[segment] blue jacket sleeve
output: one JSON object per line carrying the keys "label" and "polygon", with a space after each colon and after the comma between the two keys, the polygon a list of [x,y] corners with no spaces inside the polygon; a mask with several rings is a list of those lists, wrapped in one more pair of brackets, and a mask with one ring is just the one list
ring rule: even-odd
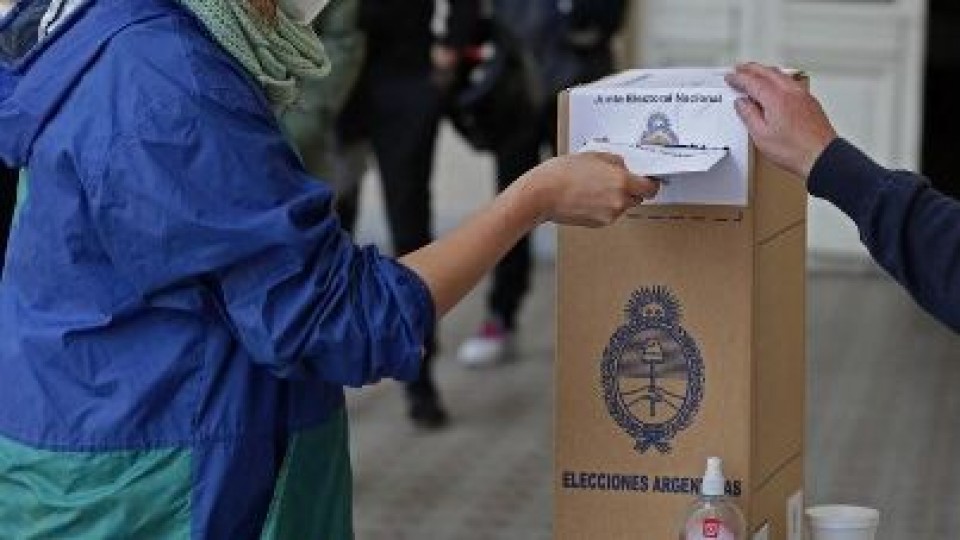
{"label": "blue jacket sleeve", "polygon": [[920,305],[954,330],[960,332],[960,203],[935,190],[926,179],[914,173],[884,169],[846,141],[837,138],[823,153],[811,171],[808,188],[812,194],[830,201],[847,214],[858,226],[862,240],[879,264],[910,292]]}
{"label": "blue jacket sleeve", "polygon": [[101,177],[86,188],[100,236],[118,273],[143,297],[180,287],[199,287],[213,291],[224,320],[249,355],[281,376],[311,375],[335,383],[357,386],[389,377],[407,380],[416,377],[426,340],[434,324],[434,307],[427,288],[415,273],[371,248],[359,249],[342,230],[332,210],[330,190],[307,175],[271,116],[232,109],[194,97],[154,105],[141,113],[135,128],[112,143]]}

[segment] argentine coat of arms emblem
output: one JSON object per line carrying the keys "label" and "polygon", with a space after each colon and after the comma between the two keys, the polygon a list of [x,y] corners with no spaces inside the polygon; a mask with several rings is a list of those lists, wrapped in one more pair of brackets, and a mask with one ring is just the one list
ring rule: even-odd
{"label": "argentine coat of arms emblem", "polygon": [[692,424],[702,402],[705,382],[704,363],[696,343],[681,325],[681,305],[675,296],[665,287],[645,287],[633,292],[625,308],[626,321],[614,333],[604,352],[601,364],[602,382],[607,409],[613,419],[635,442],[635,449],[642,454],[653,448],[662,453],[670,453],[671,443],[677,434]]}

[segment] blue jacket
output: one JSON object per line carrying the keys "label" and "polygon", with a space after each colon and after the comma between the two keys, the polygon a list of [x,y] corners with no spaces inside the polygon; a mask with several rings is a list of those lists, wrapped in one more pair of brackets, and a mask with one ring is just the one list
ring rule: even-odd
{"label": "blue jacket", "polygon": [[909,291],[919,304],[956,332],[960,332],[960,203],[936,191],[926,179],[912,173],[884,169],[843,139],[836,139],[821,155],[811,172],[809,183],[810,192],[835,204],[857,223],[862,240],[879,264]]}
{"label": "blue jacket", "polygon": [[[355,248],[332,212],[332,192],[309,176],[283,136],[262,92],[233,58],[215,44],[199,22],[172,0],[91,0],[45,40],[0,59],[0,161],[29,170],[31,189],[12,230],[0,301],[0,538],[349,538],[350,477],[342,387],[372,383],[384,377],[414,378],[435,316],[429,293],[416,274],[372,249]],[[38,0],[24,0],[0,25],[0,38],[30,27]]]}

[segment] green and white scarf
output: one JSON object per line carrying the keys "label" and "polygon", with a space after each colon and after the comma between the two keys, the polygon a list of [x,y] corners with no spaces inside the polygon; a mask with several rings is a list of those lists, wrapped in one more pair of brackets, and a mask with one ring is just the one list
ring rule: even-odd
{"label": "green and white scarf", "polygon": [[318,79],[327,75],[331,68],[329,60],[317,35],[311,27],[297,24],[278,9],[276,23],[266,21],[252,11],[245,0],[179,0],[200,19],[218,42],[250,72],[262,86],[268,99],[276,110],[283,110],[298,101],[303,80]]}

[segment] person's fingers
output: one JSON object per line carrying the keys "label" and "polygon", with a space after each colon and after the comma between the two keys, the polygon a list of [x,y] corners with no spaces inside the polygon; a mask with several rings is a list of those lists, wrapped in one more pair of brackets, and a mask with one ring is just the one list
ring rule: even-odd
{"label": "person's fingers", "polygon": [[743,93],[747,93],[743,79],[742,75],[735,71],[727,73],[724,77],[725,81],[730,87],[739,92]]}
{"label": "person's fingers", "polygon": [[645,177],[631,174],[628,179],[627,184],[627,191],[632,198],[637,199],[646,199],[653,198],[658,192],[660,187],[660,183]]}
{"label": "person's fingers", "polygon": [[752,62],[743,64],[737,66],[738,71],[767,81],[774,87],[782,91],[794,90],[801,87],[800,82],[792,75],[779,68]]}
{"label": "person's fingers", "polygon": [[798,81],[791,75],[778,68],[769,66],[761,66],[761,69],[766,72],[769,79],[777,83],[781,87],[785,89],[794,87],[798,85]]}
{"label": "person's fingers", "polygon": [[622,168],[626,168],[626,166],[623,157],[617,154],[610,153],[604,152],[589,152],[588,155],[594,156],[598,159],[612,165],[617,166]]}
{"label": "person's fingers", "polygon": [[756,76],[752,74],[736,72],[726,75],[725,80],[735,90],[746,95],[755,100],[762,102],[768,101],[772,98],[773,86],[770,82]]}
{"label": "person's fingers", "polygon": [[779,85],[785,82],[785,77],[779,69],[754,62],[750,62],[737,65],[737,72],[747,74],[767,81],[772,84]]}
{"label": "person's fingers", "polygon": [[802,88],[802,83],[795,77],[796,71],[788,72],[776,67],[759,65],[759,71],[766,73],[767,78],[777,84],[781,89],[788,90]]}
{"label": "person's fingers", "polygon": [[738,114],[746,125],[750,133],[755,135],[763,132],[766,126],[763,112],[759,105],[750,98],[740,98],[735,103],[735,107]]}
{"label": "person's fingers", "polygon": [[765,75],[761,74],[757,69],[747,66],[738,66],[736,71],[726,75],[725,80],[732,88],[747,95],[762,104],[772,102],[777,92],[778,84]]}

